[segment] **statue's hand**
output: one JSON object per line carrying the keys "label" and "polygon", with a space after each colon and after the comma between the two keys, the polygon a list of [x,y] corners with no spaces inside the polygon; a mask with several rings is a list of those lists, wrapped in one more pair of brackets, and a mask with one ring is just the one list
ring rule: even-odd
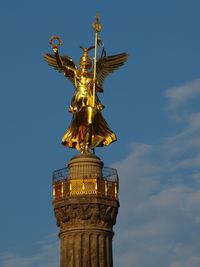
{"label": "statue's hand", "polygon": [[56,53],[58,52],[58,47],[52,47],[52,48],[55,54]]}

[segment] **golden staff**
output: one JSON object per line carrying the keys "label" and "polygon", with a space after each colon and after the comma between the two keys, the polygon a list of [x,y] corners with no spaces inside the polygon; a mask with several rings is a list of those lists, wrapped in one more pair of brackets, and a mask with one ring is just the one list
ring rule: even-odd
{"label": "golden staff", "polygon": [[93,22],[92,26],[95,32],[95,43],[94,60],[94,66],[93,81],[94,81],[93,86],[93,107],[95,107],[95,93],[96,87],[95,89],[96,79],[96,69],[97,55],[98,39],[98,34],[101,30],[101,25],[99,21],[99,13],[96,13],[96,18],[94,19],[96,19],[94,23]]}

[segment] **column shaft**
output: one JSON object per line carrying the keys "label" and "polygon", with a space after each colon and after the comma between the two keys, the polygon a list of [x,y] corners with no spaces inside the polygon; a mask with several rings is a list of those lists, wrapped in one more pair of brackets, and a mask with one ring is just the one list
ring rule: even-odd
{"label": "column shaft", "polygon": [[107,231],[97,232],[79,231],[77,234],[76,232],[70,233],[63,233],[60,235],[61,247],[61,263],[60,267],[113,267],[112,260],[112,239],[113,233],[105,232]]}

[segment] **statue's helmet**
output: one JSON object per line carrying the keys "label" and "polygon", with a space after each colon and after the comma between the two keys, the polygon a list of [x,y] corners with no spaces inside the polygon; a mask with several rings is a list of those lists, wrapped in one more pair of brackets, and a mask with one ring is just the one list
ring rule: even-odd
{"label": "statue's helmet", "polygon": [[92,61],[88,54],[89,51],[95,47],[93,46],[92,46],[88,48],[83,48],[81,45],[80,47],[83,51],[83,55],[80,59],[80,67],[83,68],[90,69],[92,66]]}

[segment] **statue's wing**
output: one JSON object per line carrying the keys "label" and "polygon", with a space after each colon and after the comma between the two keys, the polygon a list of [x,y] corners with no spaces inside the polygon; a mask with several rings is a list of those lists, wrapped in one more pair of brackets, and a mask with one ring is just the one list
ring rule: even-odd
{"label": "statue's wing", "polygon": [[119,54],[111,56],[106,56],[101,58],[97,60],[96,69],[96,77],[98,86],[102,87],[104,81],[107,76],[108,75],[121,66],[126,62],[128,58],[128,54],[126,53],[123,53]]}
{"label": "statue's wing", "polygon": [[[74,73],[73,71],[68,69],[66,73],[63,68],[62,67],[58,65],[55,55],[53,54],[46,53],[45,55],[44,53],[44,58],[48,65],[52,67],[56,70],[60,72],[61,72],[65,73],[65,75],[74,85]],[[75,64],[71,58],[67,56],[60,56],[60,58],[64,66],[69,67],[76,69],[76,65]]]}

